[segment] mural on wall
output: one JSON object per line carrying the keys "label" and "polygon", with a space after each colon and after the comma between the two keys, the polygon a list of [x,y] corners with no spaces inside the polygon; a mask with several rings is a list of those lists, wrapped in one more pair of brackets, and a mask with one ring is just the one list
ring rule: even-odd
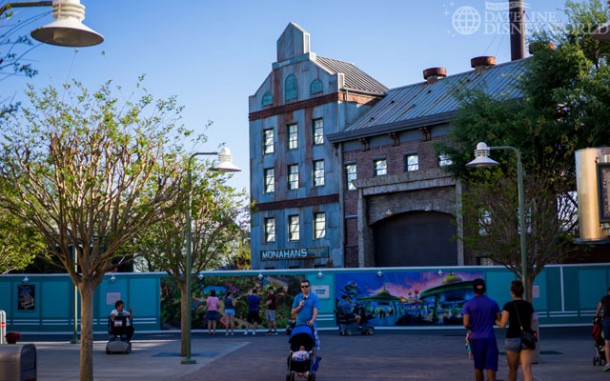
{"label": "mural on wall", "polygon": [[[250,291],[254,290],[261,299],[260,319],[262,323],[259,327],[266,327],[265,317],[267,292],[270,287],[274,288],[277,304],[276,321],[279,328],[287,325],[294,296],[300,292],[300,283],[305,277],[301,275],[267,275],[261,278],[254,275],[245,276],[204,276],[194,283],[193,288],[191,308],[192,314],[192,329],[207,329],[206,312],[206,300],[213,289],[220,300],[219,312],[221,316],[219,328],[224,328],[224,295],[230,293],[237,301],[235,308],[236,312],[235,321],[237,329],[245,328],[248,311],[246,297]],[[180,291],[172,278],[162,278],[161,283],[161,329],[180,329]]]}
{"label": "mural on wall", "polygon": [[346,295],[354,301],[356,305],[364,308],[369,318],[369,324],[376,326],[439,325],[462,325],[462,304],[474,296],[472,289],[472,280],[483,277],[482,272],[472,271],[458,271],[446,273],[429,271],[419,272],[406,272],[372,273],[336,273],[335,278],[336,289],[335,293],[336,303],[341,299],[342,295]]}
{"label": "mural on wall", "polygon": [[18,310],[35,310],[35,285],[18,285]]}

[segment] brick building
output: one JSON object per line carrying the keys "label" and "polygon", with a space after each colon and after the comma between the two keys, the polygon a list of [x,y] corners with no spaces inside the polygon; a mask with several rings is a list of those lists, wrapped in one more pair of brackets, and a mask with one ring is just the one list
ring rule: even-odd
{"label": "brick building", "polygon": [[272,66],[272,71],[250,100],[250,142],[251,194],[256,208],[252,215],[252,268],[346,267],[459,265],[477,264],[477,260],[466,255],[457,236],[461,235],[454,221],[459,218],[458,201],[461,191],[460,184],[442,167],[451,163],[436,154],[435,144],[445,140],[459,107],[456,90],[476,89],[509,99],[520,96],[515,85],[524,68],[524,59],[495,66],[494,57],[478,57],[472,60],[473,70],[450,76],[441,67],[425,70],[423,82],[390,90],[352,64],[318,56],[310,51],[310,35],[298,25],[290,23],[277,42],[277,61]]}

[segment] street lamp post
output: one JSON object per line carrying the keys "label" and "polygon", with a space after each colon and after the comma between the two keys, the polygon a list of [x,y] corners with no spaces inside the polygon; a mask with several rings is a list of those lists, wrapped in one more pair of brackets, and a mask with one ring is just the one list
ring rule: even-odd
{"label": "street lamp post", "polygon": [[526,242],[525,204],[523,170],[520,150],[511,146],[498,146],[488,147],[486,143],[480,141],[475,150],[475,159],[468,163],[467,166],[476,168],[497,166],[499,163],[489,158],[489,154],[490,150],[510,150],[515,153],[517,160],[517,174],[518,196],[519,231],[521,262],[521,278],[524,289],[524,299],[528,300],[527,283],[527,277],[528,267]]}
{"label": "street lamp post", "polygon": [[192,262],[192,199],[191,195],[192,189],[192,162],[195,157],[200,156],[209,156],[218,155],[220,163],[212,168],[215,170],[225,172],[238,172],[242,170],[232,163],[232,155],[228,148],[223,146],[218,152],[196,152],[191,155],[187,163],[187,204],[186,227],[186,253],[185,276],[187,294],[188,312],[183,318],[186,320],[185,351],[185,357],[180,364],[195,364],[196,360],[191,359],[191,284]]}
{"label": "street lamp post", "polygon": [[39,28],[31,32],[32,38],[44,43],[53,45],[69,47],[85,47],[97,45],[104,41],[103,36],[82,23],[85,17],[85,7],[80,4],[80,0],[54,0],[52,1],[10,2],[6,3],[0,7],[0,16],[9,9],[13,8],[46,7],[52,7],[52,16],[57,20],[49,24]]}

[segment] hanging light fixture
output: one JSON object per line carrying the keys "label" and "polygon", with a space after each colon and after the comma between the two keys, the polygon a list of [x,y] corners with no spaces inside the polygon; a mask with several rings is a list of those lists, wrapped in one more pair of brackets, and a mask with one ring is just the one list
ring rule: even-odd
{"label": "hanging light fixture", "polygon": [[82,23],[85,18],[85,7],[80,2],[80,0],[54,0],[52,4],[52,16],[57,20],[31,32],[32,38],[44,43],[53,45],[71,47],[85,47],[97,45],[104,41],[103,36]]}

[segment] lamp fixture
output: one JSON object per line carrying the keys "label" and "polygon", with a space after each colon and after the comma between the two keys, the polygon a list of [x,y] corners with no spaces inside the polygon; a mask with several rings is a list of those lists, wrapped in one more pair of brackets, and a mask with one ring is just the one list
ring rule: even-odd
{"label": "lamp fixture", "polygon": [[317,278],[320,279],[322,279],[324,275],[320,270],[317,274]]}
{"label": "lamp fixture", "polygon": [[104,41],[104,37],[100,34],[82,23],[85,18],[85,7],[80,2],[80,0],[53,0],[52,5],[52,16],[57,20],[31,32],[31,37],[41,42],[53,45],[71,47],[85,47],[97,45]]}
{"label": "lamp fixture", "polygon": [[24,283],[28,283],[29,282],[29,278],[27,275],[23,278],[22,282]]}
{"label": "lamp fixture", "polygon": [[114,274],[112,274],[110,278],[110,282],[113,283],[116,281],[116,278]]}
{"label": "lamp fixture", "polygon": [[441,276],[442,278],[443,272],[440,268],[437,273],[437,274],[440,278]]}
{"label": "lamp fixture", "polygon": [[213,167],[214,170],[226,172],[239,172],[242,170],[232,162],[232,156],[231,152],[229,148],[225,146],[223,146],[218,153],[219,164]]}
{"label": "lamp fixture", "polygon": [[380,270],[376,273],[377,277],[381,278],[383,276],[383,272]]}
{"label": "lamp fixture", "polygon": [[264,277],[262,273],[259,273],[258,276],[257,276],[259,280],[262,280]]}

